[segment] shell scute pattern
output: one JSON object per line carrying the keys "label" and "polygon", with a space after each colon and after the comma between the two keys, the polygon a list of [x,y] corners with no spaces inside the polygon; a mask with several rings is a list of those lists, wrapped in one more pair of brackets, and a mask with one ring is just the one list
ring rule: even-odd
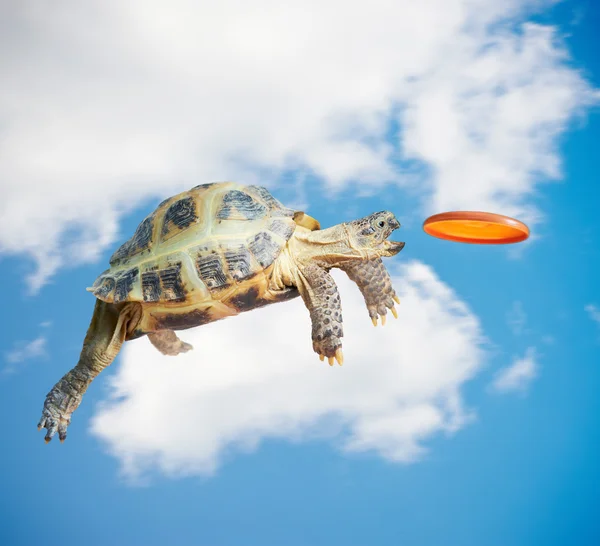
{"label": "shell scute pattern", "polygon": [[279,246],[268,232],[261,231],[248,239],[248,247],[251,253],[255,256],[262,268],[265,268],[271,265],[277,256],[279,250]]}
{"label": "shell scute pattern", "polygon": [[189,257],[186,251],[162,256],[156,258],[157,263],[151,265],[147,264],[141,275],[141,300],[148,303],[157,302],[181,302],[186,301],[188,294],[194,291],[194,287],[193,276],[189,275],[188,267]]}
{"label": "shell scute pattern", "polygon": [[222,257],[216,251],[209,254],[198,253],[195,263],[198,275],[209,289],[218,289],[227,285],[228,281],[225,271]]}
{"label": "shell scute pattern", "polygon": [[294,211],[284,206],[265,189],[259,186],[245,186],[227,182],[200,185],[163,201],[157,210],[143,220],[132,237],[116,251],[111,259],[111,268],[100,275],[90,290],[97,297],[107,302],[138,301],[160,305],[162,302],[187,304],[220,299],[240,287],[240,295],[247,292],[252,286],[244,283],[263,282],[256,276],[273,263],[295,230]]}
{"label": "shell scute pattern", "polygon": [[129,259],[136,255],[145,251],[150,252],[152,247],[152,239],[154,224],[155,213],[152,213],[141,222],[132,237],[117,249],[110,259],[110,265],[115,266],[124,263],[128,263]]}
{"label": "shell scute pattern", "polygon": [[264,217],[267,213],[267,207],[254,199],[251,195],[239,190],[230,190],[223,196],[221,205],[216,213],[216,217],[220,220],[256,220]]}
{"label": "shell scute pattern", "polygon": [[196,210],[196,203],[194,198],[190,196],[178,200],[169,205],[163,218],[161,236],[161,240],[165,241],[178,234],[183,230],[199,219]]}
{"label": "shell scute pattern", "polygon": [[198,185],[194,187],[193,187],[191,191],[206,190],[210,189],[212,187],[220,185],[221,183],[215,182],[217,183],[207,183]]}
{"label": "shell scute pattern", "polygon": [[260,269],[256,260],[252,255],[246,245],[240,243],[240,245],[223,249],[223,253],[226,262],[229,275],[236,281],[240,281],[249,278],[259,271]]}
{"label": "shell scute pattern", "polygon": [[274,197],[270,193],[267,189],[261,186],[252,185],[247,188],[258,195],[267,205],[273,217],[281,216],[286,217],[292,217],[296,211],[285,206]]}
{"label": "shell scute pattern", "polygon": [[270,223],[268,227],[269,231],[274,233],[284,240],[288,240],[294,232],[295,226],[294,222],[285,221],[282,219],[273,219]]}
{"label": "shell scute pattern", "polygon": [[106,300],[111,294],[114,290],[116,284],[115,279],[109,276],[104,277],[99,277],[94,284],[93,289],[94,295],[100,299]]}
{"label": "shell scute pattern", "polygon": [[168,301],[185,301],[186,297],[186,291],[182,277],[182,262],[177,262],[170,266],[158,271],[158,274],[162,291],[163,298]]}
{"label": "shell scute pattern", "polygon": [[130,292],[132,291],[139,275],[139,267],[134,267],[130,269],[120,271],[116,278],[114,298],[114,302],[117,303],[128,300]]}
{"label": "shell scute pattern", "polygon": [[157,302],[160,300],[161,292],[160,277],[158,271],[154,270],[144,272],[141,276],[143,300],[146,302]]}

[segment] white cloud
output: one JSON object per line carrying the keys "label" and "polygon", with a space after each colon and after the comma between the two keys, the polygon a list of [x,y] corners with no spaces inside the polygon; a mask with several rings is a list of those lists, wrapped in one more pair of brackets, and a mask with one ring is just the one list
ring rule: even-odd
{"label": "white cloud", "polygon": [[589,304],[585,306],[585,310],[588,314],[591,319],[592,320],[596,322],[600,325],[600,309],[594,305],[593,304]]}
{"label": "white cloud", "polygon": [[512,305],[506,316],[508,324],[512,331],[514,335],[521,335],[524,331],[527,321],[527,316],[523,308],[522,302],[518,301],[514,301]]}
{"label": "white cloud", "polygon": [[179,334],[194,345],[194,351],[174,358],[160,355],[145,338],[127,343],[116,373],[110,380],[111,397],[100,405],[92,421],[92,431],[119,460],[127,477],[138,477],[153,469],[170,475],[211,474],[231,453],[252,451],[266,438],[283,438],[295,441],[327,437],[344,451],[374,453],[394,462],[411,462],[424,455],[426,441],[435,434],[456,432],[472,418],[470,411],[465,409],[460,387],[477,373],[485,356],[479,322],[447,285],[440,281],[429,267],[416,261],[400,268],[394,282],[402,301],[397,322],[392,317],[384,328],[373,328],[358,289],[340,271],[333,271],[343,299],[345,366],[331,368],[311,351],[309,314],[300,300],[276,305]]}
{"label": "white cloud", "polygon": [[492,389],[496,392],[501,393],[515,392],[516,391],[525,392],[528,388],[530,384],[538,375],[539,371],[539,367],[536,361],[536,354],[534,348],[528,348],[525,355],[523,357],[515,359],[511,365],[498,371],[491,385]]}
{"label": "white cloud", "polygon": [[47,341],[46,337],[42,335],[29,342],[22,341],[16,342],[12,350],[5,353],[4,358],[7,364],[2,371],[6,374],[14,373],[17,369],[17,365],[29,360],[41,357],[46,355],[46,347]]}
{"label": "white cloud", "polygon": [[[459,207],[489,209],[533,220],[537,215],[528,199],[537,181],[560,175],[560,162],[554,146],[576,111],[592,101],[592,92],[579,73],[569,66],[567,54],[552,28],[528,24],[521,26],[528,9],[552,3],[530,0],[447,0],[344,2],[340,0],[307,1],[296,5],[271,1],[213,3],[103,0],[83,3],[11,2],[3,8],[0,56],[3,78],[0,94],[0,253],[27,254],[38,265],[28,282],[36,290],[60,267],[93,260],[119,237],[119,219],[127,211],[151,198],[165,196],[204,181],[231,179],[272,184],[285,169],[314,174],[334,189],[354,181],[372,189],[387,181],[411,185],[423,191],[427,211]],[[403,159],[424,163],[428,177],[404,176]],[[388,140],[392,123],[400,122],[400,140]]]}

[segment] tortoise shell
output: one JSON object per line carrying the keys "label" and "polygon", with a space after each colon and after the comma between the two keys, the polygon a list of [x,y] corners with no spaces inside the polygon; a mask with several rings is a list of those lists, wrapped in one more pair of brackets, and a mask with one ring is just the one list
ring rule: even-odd
{"label": "tortoise shell", "polygon": [[285,207],[263,187],[225,182],[201,185],[163,201],[158,208],[142,221],[131,238],[118,248],[110,260],[110,268],[100,275],[89,290],[98,298],[109,303],[133,301],[160,304],[190,304],[210,300],[219,300],[221,294],[242,283],[246,283],[272,265],[295,230],[297,223],[315,221],[302,213]]}

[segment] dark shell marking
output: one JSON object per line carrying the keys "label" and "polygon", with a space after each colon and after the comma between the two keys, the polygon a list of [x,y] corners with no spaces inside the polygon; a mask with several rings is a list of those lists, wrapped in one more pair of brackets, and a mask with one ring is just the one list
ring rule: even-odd
{"label": "dark shell marking", "polygon": [[196,261],[196,268],[199,276],[209,289],[218,288],[227,284],[227,279],[220,256],[216,254],[207,255],[199,255]]}
{"label": "dark shell marking", "polygon": [[152,238],[153,228],[154,212],[140,223],[131,239],[130,239],[120,246],[111,257],[110,262],[111,266],[117,265],[123,260],[135,254],[148,248]]}
{"label": "dark shell marking", "polygon": [[181,230],[187,227],[194,222],[197,218],[195,207],[195,202],[192,197],[188,197],[179,200],[170,205],[165,214],[162,229],[162,234],[163,236],[170,232],[175,227]]}
{"label": "dark shell marking", "polygon": [[251,287],[245,292],[233,296],[229,301],[229,305],[234,307],[237,311],[242,312],[250,310],[268,305],[293,299],[299,296],[299,292],[295,287],[290,287],[277,293],[274,299],[268,299],[260,297],[259,290],[255,287]]}
{"label": "dark shell marking", "polygon": [[203,190],[207,189],[211,187],[220,184],[217,182],[212,182],[214,183],[210,183],[202,184],[198,185],[192,188],[192,190]]}
{"label": "dark shell marking", "polygon": [[238,190],[231,190],[224,195],[221,206],[216,214],[216,218],[223,220],[227,219],[234,220],[254,220],[262,218],[266,215],[266,208],[261,204],[255,200],[250,195]]}
{"label": "dark shell marking", "polygon": [[252,259],[250,253],[246,247],[241,246],[237,249],[227,250],[224,253],[225,258],[230,275],[236,280],[242,280],[252,276],[255,272],[252,271]]}
{"label": "dark shell marking", "polygon": [[265,187],[254,185],[252,185],[247,187],[258,195],[268,206],[271,212],[272,216],[280,216],[291,217],[294,215],[295,211],[284,206],[284,205],[271,195],[269,191]]}
{"label": "dark shell marking", "polygon": [[184,301],[186,297],[186,293],[181,276],[181,262],[180,262],[172,266],[158,271],[162,289],[163,299],[170,301]]}
{"label": "dark shell marking", "polygon": [[97,281],[94,284],[93,289],[94,287],[93,294],[100,299],[104,299],[115,289],[115,280],[111,277],[99,277]]}
{"label": "dark shell marking", "polygon": [[161,270],[153,271],[147,271],[141,274],[143,300],[146,302],[170,301],[185,301],[186,297],[186,292],[181,275],[181,264],[180,262],[172,266]]}
{"label": "dark shell marking", "polygon": [[262,267],[265,268],[272,264],[279,252],[279,246],[268,233],[260,232],[248,241],[248,246],[253,255],[254,255]]}
{"label": "dark shell marking", "polygon": [[[260,306],[259,301],[259,292],[256,287],[252,287],[245,292],[238,294],[230,299],[229,303],[234,306],[237,310],[241,312],[253,309]],[[263,305],[267,304],[265,302]]]}
{"label": "dark shell marking", "polygon": [[155,318],[158,326],[162,329],[167,329],[180,330],[192,328],[198,326],[212,322],[214,320],[210,312],[211,307],[206,309],[196,309],[186,313],[174,313]]}
{"label": "dark shell marking", "polygon": [[158,273],[155,271],[148,271],[141,274],[143,300],[146,302],[155,302],[159,301],[161,293],[160,279]]}
{"label": "dark shell marking", "polygon": [[276,303],[290,300],[300,296],[300,293],[296,287],[288,287],[283,290],[279,291],[275,294],[275,298],[272,300],[259,300],[262,302],[267,302],[265,303],[259,303],[259,307],[268,303]]}
{"label": "dark shell marking", "polygon": [[294,228],[284,221],[280,220],[273,220],[269,226],[269,230],[273,232],[281,237],[286,241],[290,238],[294,231]]}
{"label": "dark shell marking", "polygon": [[117,303],[127,300],[139,273],[139,269],[136,267],[131,269],[120,272],[117,278],[114,297],[114,302]]}

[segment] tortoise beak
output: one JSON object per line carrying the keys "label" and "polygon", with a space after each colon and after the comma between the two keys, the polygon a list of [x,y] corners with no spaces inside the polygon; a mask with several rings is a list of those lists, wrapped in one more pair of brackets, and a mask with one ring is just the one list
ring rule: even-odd
{"label": "tortoise beak", "polygon": [[[389,256],[393,256],[400,252],[404,247],[405,243],[386,240],[385,245],[386,250]],[[392,232],[401,227],[401,225],[393,214],[388,220],[388,226]]]}
{"label": "tortoise beak", "polygon": [[404,242],[385,241],[387,242],[387,249],[391,256],[398,254],[404,247],[406,243]]}
{"label": "tortoise beak", "polygon": [[394,217],[393,217],[388,220],[388,225],[392,231],[397,229],[401,227],[401,225],[398,220]]}

